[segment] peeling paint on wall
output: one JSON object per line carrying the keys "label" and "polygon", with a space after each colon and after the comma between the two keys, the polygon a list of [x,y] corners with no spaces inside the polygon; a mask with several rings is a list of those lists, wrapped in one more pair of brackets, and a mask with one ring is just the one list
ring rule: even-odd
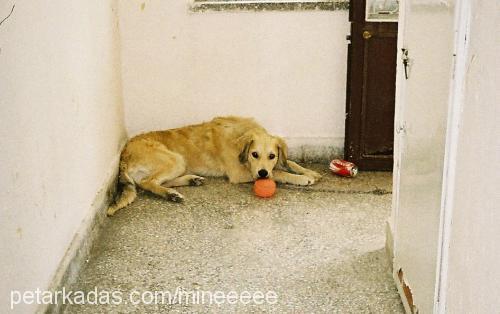
{"label": "peeling paint on wall", "polygon": [[404,278],[404,274],[401,268],[398,271],[398,276],[404,295],[404,297],[410,309],[411,313],[418,313],[418,310],[414,304],[413,295],[411,289],[407,284]]}

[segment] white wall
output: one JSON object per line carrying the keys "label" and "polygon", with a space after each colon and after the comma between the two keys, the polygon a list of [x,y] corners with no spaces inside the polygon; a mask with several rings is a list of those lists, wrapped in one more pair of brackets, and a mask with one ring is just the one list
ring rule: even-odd
{"label": "white wall", "polygon": [[416,0],[404,3],[410,7],[406,17],[406,25],[400,24],[400,41],[409,52],[411,67],[408,80],[404,79],[402,69],[398,70],[399,92],[403,94],[396,100],[396,109],[399,113],[396,123],[405,127],[405,131],[399,133],[397,140],[400,157],[396,153],[396,172],[399,172],[399,183],[395,183],[393,195],[396,199],[393,210],[394,228],[394,271],[402,269],[406,283],[412,290],[414,302],[421,313],[431,313],[433,308],[440,215],[443,165],[448,108],[448,101],[453,53],[454,7],[441,5],[439,1],[429,1],[426,5]]}
{"label": "white wall", "polygon": [[[0,312],[7,312],[10,290],[30,290],[47,288],[76,231],[88,213],[96,194],[106,180],[119,153],[120,143],[124,136],[120,86],[117,23],[112,1],[74,1],[35,0],[17,2],[13,15],[0,26],[0,226]],[[5,17],[15,1],[1,1],[0,16]],[[17,312],[32,312],[36,306],[17,306]]]}
{"label": "white wall", "polygon": [[164,129],[208,120],[215,116],[231,114],[256,117],[270,131],[292,139],[292,146],[309,142],[309,138],[316,138],[315,145],[332,144],[343,148],[345,105],[346,58],[347,44],[345,38],[349,31],[348,11],[250,12],[215,12],[189,13],[188,1],[120,1],[120,24],[122,39],[122,65],[126,127],[131,135],[154,129]]}
{"label": "white wall", "polygon": [[446,308],[448,313],[497,313],[500,306],[498,295],[500,288],[500,270],[498,266],[500,259],[500,195],[498,191],[500,184],[500,176],[497,168],[500,163],[500,130],[498,125],[500,93],[498,87],[499,82],[498,77],[500,46],[491,36],[491,30],[496,29],[499,18],[499,7],[485,1],[475,0],[472,4],[472,14],[470,30],[468,59],[466,65],[465,93],[458,142],[454,198],[453,203],[447,296]]}

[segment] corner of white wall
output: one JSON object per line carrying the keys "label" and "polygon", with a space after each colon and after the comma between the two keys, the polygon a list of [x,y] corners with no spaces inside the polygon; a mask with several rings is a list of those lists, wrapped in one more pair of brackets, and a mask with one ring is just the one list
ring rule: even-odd
{"label": "corner of white wall", "polygon": [[[115,175],[120,151],[126,136],[123,121],[119,42],[117,36],[116,0],[103,1],[95,0],[80,2],[57,0],[31,1],[17,2],[13,14],[0,26],[0,115],[2,119],[0,126],[0,170],[1,175],[0,206],[0,267],[0,312],[6,312],[10,302],[10,290],[29,291],[54,287],[75,244],[80,242],[92,223],[94,214],[107,203],[106,190]],[[33,312],[36,308],[36,304],[17,306],[13,312]],[[0,13],[11,9],[12,2],[4,1],[0,6]]]}

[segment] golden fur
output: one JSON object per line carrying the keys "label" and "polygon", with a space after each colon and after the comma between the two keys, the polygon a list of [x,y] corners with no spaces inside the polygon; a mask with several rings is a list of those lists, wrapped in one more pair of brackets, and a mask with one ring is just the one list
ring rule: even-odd
{"label": "golden fur", "polygon": [[205,179],[201,176],[226,176],[231,183],[251,182],[260,177],[269,177],[279,182],[305,186],[313,184],[321,177],[318,173],[302,167],[296,163],[287,159],[287,147],[283,139],[271,135],[252,119],[236,117],[220,117],[205,123],[163,131],[157,131],[139,135],[129,140],[121,154],[119,181],[123,186],[122,193],[115,203],[108,208],[107,214],[111,216],[117,211],[131,203],[136,198],[136,185],[155,194],[179,202],[185,198],[172,187],[190,185],[201,185]]}

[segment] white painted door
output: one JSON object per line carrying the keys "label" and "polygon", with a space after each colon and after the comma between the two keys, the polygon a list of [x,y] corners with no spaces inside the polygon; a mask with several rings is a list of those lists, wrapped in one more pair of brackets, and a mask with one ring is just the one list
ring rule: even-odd
{"label": "white painted door", "polygon": [[[436,278],[436,267],[439,237],[441,199],[449,91],[453,57],[454,25],[454,7],[444,1],[430,1],[415,0],[401,2],[401,12],[399,49],[395,127],[396,131],[395,145],[394,206],[392,221],[394,242],[394,270],[396,274],[401,269],[405,282],[411,290],[414,305],[420,313],[432,313],[433,309]],[[409,64],[405,73],[402,61],[402,47],[408,52]]]}

